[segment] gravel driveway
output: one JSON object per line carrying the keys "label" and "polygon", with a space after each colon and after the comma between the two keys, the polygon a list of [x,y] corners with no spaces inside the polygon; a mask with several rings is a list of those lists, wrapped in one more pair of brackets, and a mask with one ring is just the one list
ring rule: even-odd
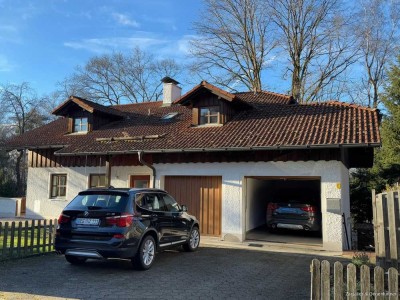
{"label": "gravel driveway", "polygon": [[151,270],[145,272],[132,270],[128,261],[111,260],[107,261],[96,261],[92,260],[81,266],[73,266],[66,262],[63,256],[51,254],[0,263],[0,299],[119,299],[254,299],[309,299],[310,279],[309,267],[312,256],[294,254],[276,253],[251,250],[202,247],[196,252],[190,253],[175,251],[166,251],[158,254]]}

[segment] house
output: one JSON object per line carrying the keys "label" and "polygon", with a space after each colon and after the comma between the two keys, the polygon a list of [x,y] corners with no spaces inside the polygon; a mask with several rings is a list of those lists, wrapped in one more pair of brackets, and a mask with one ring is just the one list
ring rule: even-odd
{"label": "house", "polygon": [[73,96],[54,110],[57,120],[7,141],[8,149],[29,149],[29,163],[27,197],[27,214],[45,217],[57,217],[63,208],[81,189],[100,186],[131,187],[155,187],[165,189],[200,219],[202,235],[211,235],[227,240],[244,241],[248,232],[265,224],[267,202],[282,197],[304,197],[317,201],[322,217],[322,248],[342,251],[347,245],[343,220],[350,231],[349,168],[360,167],[371,167],[373,162],[373,148],[380,146],[378,111],[356,105],[333,101],[321,103],[299,104],[290,96],[269,92],[251,92],[229,93],[204,81],[182,96],[178,82],[168,77],[163,79],[163,101],[111,106],[105,106]]}

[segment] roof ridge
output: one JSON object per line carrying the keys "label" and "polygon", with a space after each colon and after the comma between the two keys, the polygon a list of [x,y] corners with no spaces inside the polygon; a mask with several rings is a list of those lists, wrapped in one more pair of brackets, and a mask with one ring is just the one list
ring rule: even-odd
{"label": "roof ridge", "polygon": [[123,106],[136,105],[140,105],[152,103],[160,103],[164,102],[161,100],[157,100],[159,101],[148,101],[133,103],[122,104],[118,104],[110,106],[111,107],[119,107]]}
{"label": "roof ridge", "polygon": [[292,96],[284,94],[270,91],[264,90],[260,90],[262,91],[255,92],[251,91],[241,92],[232,93],[235,95],[242,94],[250,94],[248,93],[254,94],[261,93],[266,94],[270,94],[280,96],[282,96],[286,98],[290,98]]}
{"label": "roof ridge", "polygon": [[345,102],[336,100],[328,100],[330,101],[318,102],[317,102],[302,104],[299,105],[321,105],[326,104],[330,105],[343,106],[355,108],[362,109],[369,111],[373,111],[371,112],[377,111],[377,108],[372,108],[364,106],[358,104]]}

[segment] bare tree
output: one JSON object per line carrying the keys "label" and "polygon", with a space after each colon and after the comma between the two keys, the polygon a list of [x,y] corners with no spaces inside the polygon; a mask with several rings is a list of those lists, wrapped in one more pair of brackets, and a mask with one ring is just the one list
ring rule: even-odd
{"label": "bare tree", "polygon": [[273,20],[279,29],[280,35],[279,39],[281,47],[287,52],[289,59],[289,65],[287,71],[291,77],[291,93],[293,97],[301,102],[310,102],[319,100],[330,96],[331,86],[340,75],[352,64],[356,61],[357,50],[355,41],[350,38],[350,33],[347,29],[347,20],[339,9],[342,7],[339,0],[273,0],[269,2]]}
{"label": "bare tree", "polygon": [[196,60],[193,70],[203,77],[205,76],[215,84],[230,88],[233,83],[239,83],[250,90],[257,91],[262,90],[262,72],[266,66],[266,57],[275,46],[274,39],[269,39],[271,27],[270,18],[264,1],[260,0],[205,0],[205,9],[200,17],[200,21],[194,24],[198,37],[191,41],[191,53]]}
{"label": "bare tree", "polygon": [[180,68],[174,60],[168,59],[158,60],[153,55],[146,53],[139,48],[135,48],[131,54],[127,55],[116,53],[91,58],[85,66],[78,66],[74,74],[59,84],[61,91],[65,98],[72,94],[95,101],[112,105],[127,102],[134,103],[146,101],[158,100],[162,94],[161,85],[161,78],[165,76],[175,77],[179,73]]}
{"label": "bare tree", "polygon": [[362,79],[362,95],[367,97],[368,103],[363,102],[370,107],[377,108],[380,102],[379,95],[382,87],[386,80],[386,71],[391,59],[395,57],[396,51],[399,47],[400,3],[400,1],[370,0],[359,0],[358,4],[359,10],[357,20],[354,31],[359,42],[359,46],[362,54],[363,65],[365,69],[365,74]]}
{"label": "bare tree", "polygon": [[[46,119],[41,113],[41,105],[42,101],[38,98],[34,90],[30,87],[28,83],[25,82],[21,84],[11,84],[0,87],[0,104],[4,118],[3,130],[7,129],[7,133],[3,132],[3,135],[9,136],[12,135],[22,135],[27,131],[42,125]],[[23,195],[25,189],[26,171],[26,167],[24,163],[25,151],[20,150],[15,153],[15,171],[17,190],[16,192],[18,196]]]}

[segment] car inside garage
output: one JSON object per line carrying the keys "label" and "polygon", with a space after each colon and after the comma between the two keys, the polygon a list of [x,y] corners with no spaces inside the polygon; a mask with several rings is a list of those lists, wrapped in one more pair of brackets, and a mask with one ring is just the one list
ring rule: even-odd
{"label": "car inside garage", "polygon": [[319,177],[245,177],[246,191],[246,239],[251,240],[282,243],[293,244],[304,244],[309,245],[322,246],[322,240],[321,236],[322,228],[321,201],[321,181]]}

